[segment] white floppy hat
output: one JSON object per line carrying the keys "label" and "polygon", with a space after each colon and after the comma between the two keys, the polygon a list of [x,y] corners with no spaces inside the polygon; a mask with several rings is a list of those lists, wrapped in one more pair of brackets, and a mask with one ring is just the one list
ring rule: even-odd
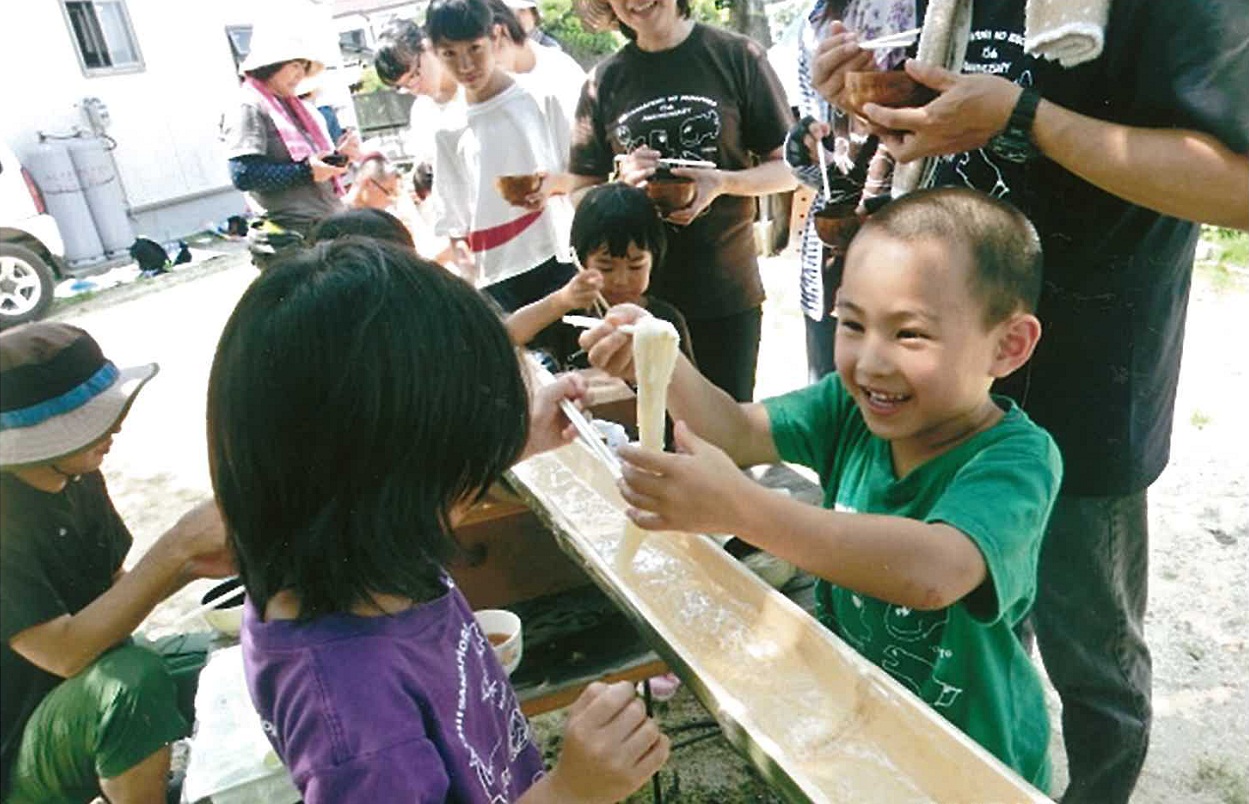
{"label": "white floppy hat", "polygon": [[315,75],[325,68],[325,62],[317,55],[320,49],[311,44],[311,38],[294,23],[290,21],[267,20],[254,25],[248,54],[238,69],[242,74],[268,65],[301,59],[306,59],[312,63],[307,76]]}
{"label": "white floppy hat", "polygon": [[44,464],[77,453],[106,437],[126,414],[137,393],[159,370],[155,363],[120,370],[105,358],[99,346],[87,332],[64,323],[36,322],[0,333],[0,468],[8,469]]}
{"label": "white floppy hat", "polygon": [[509,8],[513,10],[536,9],[538,4],[532,0],[504,0],[505,4]]}

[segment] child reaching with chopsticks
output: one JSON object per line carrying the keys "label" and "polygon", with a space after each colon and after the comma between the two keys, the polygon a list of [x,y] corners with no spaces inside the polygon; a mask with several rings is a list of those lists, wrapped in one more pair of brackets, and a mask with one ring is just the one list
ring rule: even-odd
{"label": "child reaching with chopsticks", "polygon": [[459,549],[451,529],[476,499],[516,460],[572,439],[558,404],[585,393],[584,382],[572,374],[530,395],[509,339],[490,305],[470,286],[433,264],[389,243],[354,238],[317,244],[266,271],[244,294],[221,335],[208,386],[208,431],[212,479],[247,592],[242,641],[248,688],[270,739],[308,804],[364,802],[608,802],[625,798],[664,764],[669,745],[628,684],[592,684],[571,707],[559,763],[547,774],[509,681],[466,601],[442,567]]}
{"label": "child reaching with chopsticks", "polygon": [[667,239],[663,221],[644,190],[622,183],[598,185],[585,193],[576,210],[571,229],[572,248],[584,270],[557,291],[512,313],[505,322],[512,341],[548,355],[559,370],[585,368],[584,354],[577,342],[581,330],[560,320],[565,314],[589,310],[599,295],[609,305],[634,304],[675,325],[683,352],[690,361],[694,360],[687,323],[680,311],[668,302],[647,294],[652,270],[661,270],[667,249]]}

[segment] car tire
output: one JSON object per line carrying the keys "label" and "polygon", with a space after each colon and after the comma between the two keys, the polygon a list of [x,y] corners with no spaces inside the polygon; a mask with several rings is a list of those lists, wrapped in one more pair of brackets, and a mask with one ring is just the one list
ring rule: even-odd
{"label": "car tire", "polygon": [[27,247],[13,243],[0,243],[0,329],[42,318],[52,303],[56,280],[54,272],[45,259]]}

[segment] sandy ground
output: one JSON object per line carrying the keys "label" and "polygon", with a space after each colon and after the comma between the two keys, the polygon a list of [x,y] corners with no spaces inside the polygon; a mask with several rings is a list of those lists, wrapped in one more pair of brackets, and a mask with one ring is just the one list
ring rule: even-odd
{"label": "sandy ground", "polygon": [[[1151,491],[1152,563],[1148,637],[1154,653],[1154,741],[1135,800],[1149,804],[1180,801],[1216,804],[1249,803],[1249,543],[1249,418],[1242,409],[1249,385],[1238,333],[1249,312],[1249,291],[1242,276],[1238,286],[1214,283],[1198,271],[1191,306],[1170,466]],[[92,332],[118,364],[158,361],[163,370],[140,396],[105,467],[114,501],[137,538],[131,562],[194,502],[210,494],[204,446],[204,393],[215,340],[237,297],[256,274],[236,246],[223,246],[224,255],[166,277],[106,292],[55,314]],[[742,759],[717,736],[680,748],[661,776],[669,801],[727,802],[775,800]],[[764,262],[768,292],[758,386],[762,395],[786,390],[805,381],[805,363],[794,260],[781,256]],[[678,743],[706,732],[687,726],[707,717],[687,691],[658,710]],[[201,581],[182,591],[152,614],[145,627],[156,634],[168,631],[211,584]],[[1061,789],[1066,770],[1058,734],[1055,738],[1056,789]],[[540,734],[558,734],[560,714],[536,719]],[[1058,728],[1056,698],[1050,715]],[[631,800],[650,800],[645,790]]]}

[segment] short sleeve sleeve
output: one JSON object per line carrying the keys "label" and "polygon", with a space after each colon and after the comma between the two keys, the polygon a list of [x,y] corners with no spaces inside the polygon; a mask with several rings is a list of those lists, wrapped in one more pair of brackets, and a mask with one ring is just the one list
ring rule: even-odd
{"label": "short sleeve sleeve", "polygon": [[1127,85],[1145,116],[1137,125],[1176,126],[1210,133],[1237,154],[1249,153],[1249,104],[1245,103],[1245,87],[1249,72],[1249,18],[1242,0],[1196,0],[1162,3],[1130,0],[1113,3],[1106,36],[1111,81]]}
{"label": "short sleeve sleeve", "polygon": [[426,738],[391,746],[384,751],[367,754],[344,764],[312,770],[303,779],[296,779],[306,804],[335,804],[346,801],[391,802],[402,801],[414,804],[440,804],[450,799],[450,782],[446,768],[433,742]]}
{"label": "short sleeve sleeve", "polygon": [[6,644],[14,636],[31,627],[47,622],[70,612],[67,603],[56,590],[39,557],[30,547],[34,541],[33,534],[28,535],[11,526],[4,536],[3,546],[0,550],[0,637]]}
{"label": "short sleeve sleeve", "polygon": [[991,624],[1011,611],[1022,615],[1035,596],[1039,552],[1045,528],[1061,483],[1061,462],[1055,442],[1044,431],[1035,428],[1016,432],[982,450],[959,470],[946,492],[929,513],[925,521],[946,523],[968,536],[982,553],[991,583],[983,589],[992,591],[992,599],[976,593],[968,600],[970,614]]}
{"label": "short sleeve sleeve", "polygon": [[467,237],[471,224],[471,216],[467,196],[468,182],[457,155],[452,131],[439,130],[434,134],[435,152],[433,193],[436,199],[436,217],[434,225],[435,234],[445,237],[456,238]]}
{"label": "short sleeve sleeve", "polygon": [[569,160],[569,171],[575,175],[596,176],[608,176],[612,170],[613,155],[602,120],[602,111],[598,100],[603,72],[601,64],[592,73],[583,85],[573,124]]}
{"label": "short sleeve sleeve", "polygon": [[252,155],[267,156],[267,139],[262,113],[254,104],[241,103],[225,115],[223,130],[223,137],[228,159]]}
{"label": "short sleeve sleeve", "polygon": [[744,147],[758,156],[763,156],[783,146],[791,121],[791,116],[783,86],[766,57],[765,51],[751,40],[746,46],[746,97],[741,100],[743,105],[742,134]]}
{"label": "short sleeve sleeve", "polygon": [[763,404],[768,414],[773,439],[779,456],[782,460],[812,468],[824,480],[833,475],[838,441],[846,432],[849,419],[856,411],[853,401],[842,385],[838,375],[833,372],[814,384],[777,397],[764,400]]}

